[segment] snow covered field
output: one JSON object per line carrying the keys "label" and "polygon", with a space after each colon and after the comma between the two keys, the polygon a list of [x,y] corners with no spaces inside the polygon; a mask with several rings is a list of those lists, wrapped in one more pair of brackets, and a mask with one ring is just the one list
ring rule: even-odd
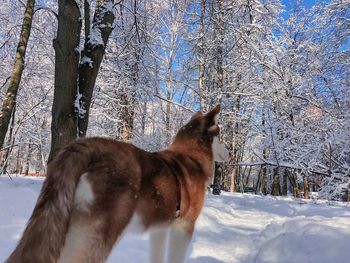
{"label": "snow covered field", "polygon": [[[300,263],[350,263],[350,205],[334,202],[307,200],[298,200],[290,198],[279,198],[225,193],[220,196],[209,195],[203,212],[198,222],[189,253],[188,263]],[[0,177],[0,262],[3,262],[14,248],[32,211],[43,180],[39,178],[21,177],[11,180],[7,177]],[[126,236],[113,251],[108,262],[139,263],[148,262],[148,249],[147,234]]]}

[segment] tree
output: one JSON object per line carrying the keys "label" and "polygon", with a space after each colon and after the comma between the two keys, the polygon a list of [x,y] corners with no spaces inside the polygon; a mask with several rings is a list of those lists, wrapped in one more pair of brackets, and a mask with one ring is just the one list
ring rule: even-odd
{"label": "tree", "polygon": [[[59,1],[59,13],[55,0],[40,1],[36,9],[20,87],[27,92],[18,92],[16,98],[16,113],[10,122],[3,159],[9,172],[29,169],[29,173],[44,170],[50,146],[49,126],[50,114],[46,109],[51,106],[54,94],[53,117],[53,145],[52,154],[66,143],[80,136],[91,135],[105,135],[132,142],[150,151],[160,150],[168,144],[172,136],[193,112],[201,109],[205,112],[218,101],[222,101],[222,113],[219,120],[223,141],[231,151],[232,162],[222,166],[217,178],[223,177],[220,187],[238,191],[253,187],[256,192],[279,194],[281,187],[283,196],[290,192],[299,197],[302,191],[322,189],[321,193],[330,198],[339,198],[350,187],[349,166],[350,93],[348,88],[350,83],[349,36],[349,1],[320,1],[311,8],[298,1],[284,8],[288,11],[282,14],[283,7],[278,0],[255,1],[249,0],[146,1],[125,0],[116,4],[111,1]],[[13,25],[22,24],[24,5],[19,1],[4,0],[0,13],[0,97],[5,100],[11,74],[9,66],[12,62],[21,28]],[[57,59],[55,90],[53,95],[54,63]],[[56,60],[51,43],[57,32],[55,46]],[[56,23],[60,15],[58,29]]]}
{"label": "tree", "polygon": [[[71,0],[60,0],[58,10],[58,23],[57,36],[54,42],[54,46],[56,55],[55,64],[55,88],[54,99],[52,109],[52,116],[51,133],[52,135],[51,148],[48,162],[50,162],[61,148],[79,136],[85,136],[88,124],[89,112],[93,90],[97,76],[109,36],[113,28],[114,16],[114,0],[108,0],[98,1],[95,10],[94,18],[90,29],[89,19],[90,13],[89,6],[85,6],[85,12],[83,13],[83,3]],[[84,47],[80,55],[80,40],[83,14],[85,16],[85,40]]]}
{"label": "tree", "polygon": [[31,28],[33,17],[35,4],[35,0],[27,0],[23,20],[20,36],[19,42],[18,42],[13,70],[9,82],[9,84],[6,95],[3,101],[0,116],[0,148],[2,148],[4,144],[5,139],[10,123],[11,117],[14,113],[16,102],[17,93],[19,88],[22,75],[25,65],[25,58],[28,41],[30,36]]}

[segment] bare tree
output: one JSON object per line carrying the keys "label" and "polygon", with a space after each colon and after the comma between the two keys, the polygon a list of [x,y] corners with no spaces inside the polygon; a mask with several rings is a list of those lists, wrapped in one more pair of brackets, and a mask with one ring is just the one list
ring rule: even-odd
{"label": "bare tree", "polygon": [[89,112],[93,90],[97,76],[107,43],[110,34],[113,28],[114,16],[114,0],[108,0],[98,1],[95,12],[93,21],[90,32],[89,18],[90,14],[88,5],[85,5],[85,14],[86,37],[84,47],[81,53],[79,52],[82,22],[82,17],[83,3],[71,0],[63,1],[59,1],[57,37],[54,42],[56,55],[55,66],[55,87],[54,100],[52,108],[52,118],[51,131],[52,135],[51,148],[48,163],[52,160],[60,149],[65,145],[73,140],[78,136],[85,136],[88,124]]}
{"label": "bare tree", "polygon": [[22,75],[25,65],[25,58],[28,41],[30,36],[31,28],[34,12],[35,0],[27,0],[26,5],[19,41],[17,47],[14,65],[6,95],[4,99],[0,115],[0,148],[2,148],[4,143],[7,131],[10,124],[11,117],[15,108],[17,93],[19,88]]}

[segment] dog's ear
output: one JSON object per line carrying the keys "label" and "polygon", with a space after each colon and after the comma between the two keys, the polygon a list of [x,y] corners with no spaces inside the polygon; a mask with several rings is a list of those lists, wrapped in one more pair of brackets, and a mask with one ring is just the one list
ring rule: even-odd
{"label": "dog's ear", "polygon": [[221,105],[219,103],[217,106],[208,113],[205,115],[207,122],[208,123],[213,124],[217,124],[217,122],[218,114],[219,114],[221,109]]}
{"label": "dog's ear", "polygon": [[206,121],[206,125],[208,129],[208,132],[214,135],[218,135],[219,134],[218,117],[219,114],[221,109],[221,105],[219,103],[217,106],[208,113],[205,115]]}
{"label": "dog's ear", "polygon": [[196,112],[191,118],[191,120],[195,119],[196,118],[204,116],[202,115],[204,114],[200,111]]}
{"label": "dog's ear", "polygon": [[209,112],[206,114],[206,118],[213,118],[218,114],[220,113],[221,109],[221,105],[219,104]]}

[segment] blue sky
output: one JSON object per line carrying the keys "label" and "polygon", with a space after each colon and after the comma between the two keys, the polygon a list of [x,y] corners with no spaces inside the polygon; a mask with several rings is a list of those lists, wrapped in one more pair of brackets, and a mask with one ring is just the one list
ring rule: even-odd
{"label": "blue sky", "polygon": [[314,0],[281,0],[281,2],[285,7],[286,10],[283,15],[285,17],[283,18],[288,18],[289,14],[289,12],[291,12],[297,2],[298,2],[302,5],[310,8],[315,5],[315,4],[320,1]]}

